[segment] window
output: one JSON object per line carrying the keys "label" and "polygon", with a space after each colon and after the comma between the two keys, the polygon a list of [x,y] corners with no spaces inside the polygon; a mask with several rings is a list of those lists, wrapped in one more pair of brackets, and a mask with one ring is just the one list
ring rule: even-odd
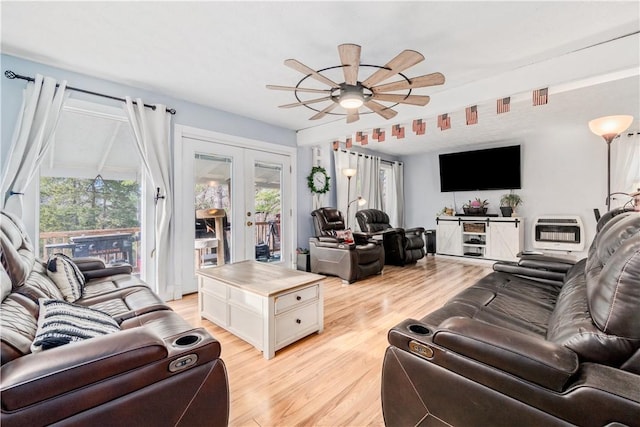
{"label": "window", "polygon": [[129,125],[122,109],[70,99],[63,109],[53,142],[40,168],[39,193],[39,222],[40,258],[45,259],[52,253],[61,252],[71,256],[98,256],[108,263],[129,262],[137,273],[141,267],[141,166]]}

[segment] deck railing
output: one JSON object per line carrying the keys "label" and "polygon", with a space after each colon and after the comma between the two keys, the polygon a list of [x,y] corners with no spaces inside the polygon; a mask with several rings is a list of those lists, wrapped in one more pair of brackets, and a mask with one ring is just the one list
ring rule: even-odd
{"label": "deck railing", "polygon": [[[132,266],[135,272],[139,272],[139,239],[140,227],[133,228],[102,229],[94,230],[57,231],[53,232],[41,232],[39,238],[39,255],[42,260],[46,260],[52,253],[62,253],[70,257],[74,257],[74,245],[71,239],[77,237],[88,238],[92,236],[102,236],[116,234],[126,234],[134,237],[128,239],[131,244],[130,253],[131,259],[127,260]],[[102,259],[107,263],[123,260],[125,252],[123,251],[110,250],[109,253],[103,253],[92,255]],[[129,255],[129,248],[127,248],[127,255]]]}

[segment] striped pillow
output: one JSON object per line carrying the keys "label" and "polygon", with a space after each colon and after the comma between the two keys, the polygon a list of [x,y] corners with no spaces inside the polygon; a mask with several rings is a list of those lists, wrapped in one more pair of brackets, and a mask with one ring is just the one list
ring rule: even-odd
{"label": "striped pillow", "polygon": [[72,260],[64,254],[57,253],[50,256],[47,265],[47,274],[60,290],[63,295],[65,300],[69,302],[74,302],[82,296],[85,283],[85,279],[83,274]]}
{"label": "striped pillow", "polygon": [[36,336],[31,346],[31,351],[35,353],[70,343],[76,342],[116,332],[120,330],[118,323],[109,315],[101,311],[87,307],[76,305],[65,301],[42,298],[38,300],[40,308],[37,326]]}

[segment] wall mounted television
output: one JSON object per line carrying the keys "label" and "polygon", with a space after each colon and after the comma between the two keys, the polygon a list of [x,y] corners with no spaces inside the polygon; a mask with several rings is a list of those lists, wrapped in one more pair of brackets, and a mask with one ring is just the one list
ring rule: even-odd
{"label": "wall mounted television", "polygon": [[439,155],[440,176],[441,192],[510,189],[521,189],[521,154],[520,145],[502,147],[445,154]]}

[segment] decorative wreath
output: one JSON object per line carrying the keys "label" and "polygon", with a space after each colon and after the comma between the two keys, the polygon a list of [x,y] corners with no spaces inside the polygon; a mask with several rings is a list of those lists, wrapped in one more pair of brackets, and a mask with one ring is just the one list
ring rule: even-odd
{"label": "decorative wreath", "polygon": [[311,171],[307,178],[307,183],[308,187],[312,193],[321,194],[327,193],[330,188],[330,178],[326,171],[324,167],[318,166],[313,166]]}

